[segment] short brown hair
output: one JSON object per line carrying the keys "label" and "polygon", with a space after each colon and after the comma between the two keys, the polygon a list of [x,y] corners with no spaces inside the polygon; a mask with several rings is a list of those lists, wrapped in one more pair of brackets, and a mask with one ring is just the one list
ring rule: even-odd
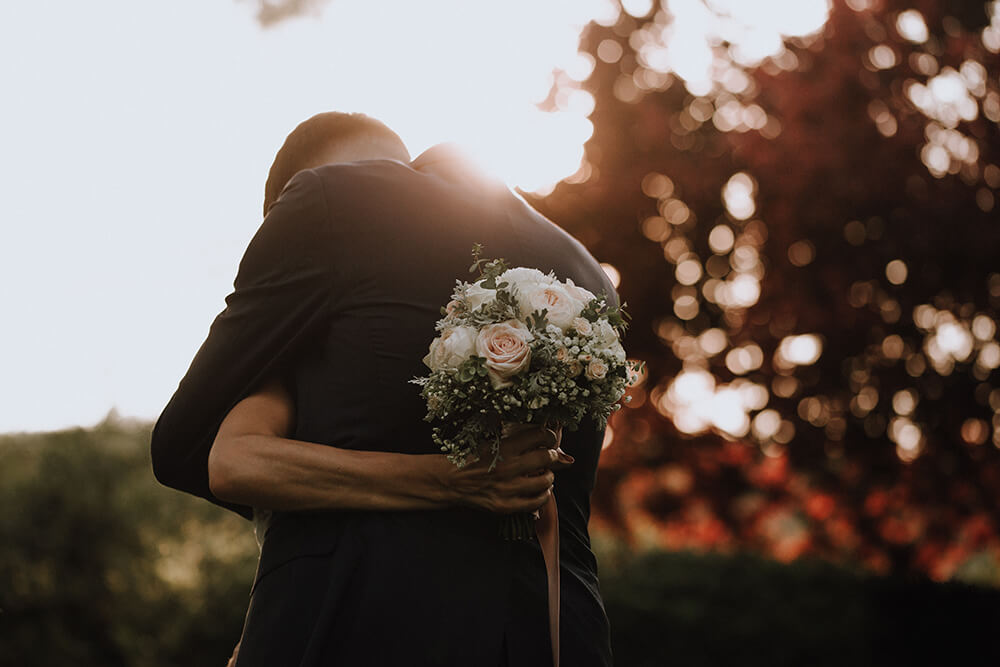
{"label": "short brown hair", "polygon": [[401,156],[409,156],[405,145],[396,133],[379,121],[361,113],[325,112],[316,115],[300,123],[287,137],[276,155],[269,172],[265,187],[263,210],[265,216],[291,178],[301,170],[317,166],[324,153],[337,142],[360,136],[374,137],[384,141],[389,145],[398,144]]}

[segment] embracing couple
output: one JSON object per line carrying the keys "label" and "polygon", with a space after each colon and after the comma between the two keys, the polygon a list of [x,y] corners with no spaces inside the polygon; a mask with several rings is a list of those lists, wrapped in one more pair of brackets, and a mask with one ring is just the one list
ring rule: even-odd
{"label": "embracing couple", "polygon": [[[241,261],[232,292],[155,427],[152,438],[153,472],[162,483],[218,504],[257,522],[262,546],[236,663],[240,667],[326,666],[419,667],[551,666],[556,645],[564,667],[611,665],[609,631],[588,534],[589,503],[604,433],[591,424],[566,433],[530,426],[514,430],[500,442],[502,461],[491,471],[486,460],[458,469],[441,452],[424,417],[428,408],[410,379],[427,373],[422,361],[456,278],[467,278],[473,245],[516,266],[534,267],[616,300],[614,289],[597,262],[579,242],[444,146],[433,147],[412,161],[401,139],[382,123],[361,114],[323,113],[303,122],[289,135],[274,160],[265,186],[264,219]],[[498,528],[505,515],[543,509],[556,506],[561,608],[556,642],[551,641],[546,563],[538,540],[504,540]]]}

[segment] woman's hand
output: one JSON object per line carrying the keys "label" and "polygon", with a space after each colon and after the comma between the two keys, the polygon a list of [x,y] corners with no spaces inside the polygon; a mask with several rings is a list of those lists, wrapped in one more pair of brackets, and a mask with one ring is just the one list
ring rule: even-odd
{"label": "woman's hand", "polygon": [[501,514],[533,512],[549,501],[555,476],[553,471],[568,467],[574,460],[560,449],[561,429],[546,429],[540,426],[518,425],[500,441],[500,460],[493,471],[489,470],[490,461],[486,458],[460,469],[445,460],[448,469],[441,476],[453,503],[474,507]]}

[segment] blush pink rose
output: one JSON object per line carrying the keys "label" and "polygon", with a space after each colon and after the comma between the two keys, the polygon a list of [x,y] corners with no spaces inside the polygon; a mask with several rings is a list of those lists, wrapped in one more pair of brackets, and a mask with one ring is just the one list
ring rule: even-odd
{"label": "blush pink rose", "polygon": [[484,357],[489,378],[492,386],[496,389],[512,385],[511,378],[526,370],[530,364],[531,357],[530,342],[534,337],[524,324],[516,320],[509,320],[504,322],[485,326],[479,331],[476,341],[476,349],[477,355]]}
{"label": "blush pink rose", "polygon": [[607,364],[602,360],[598,358],[591,359],[586,368],[585,375],[587,378],[593,380],[598,379],[602,379],[606,376],[608,369]]}

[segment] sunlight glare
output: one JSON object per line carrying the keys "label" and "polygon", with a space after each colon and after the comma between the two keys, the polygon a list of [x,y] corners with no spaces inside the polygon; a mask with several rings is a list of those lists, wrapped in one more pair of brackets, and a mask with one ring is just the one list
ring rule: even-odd
{"label": "sunlight glare", "polygon": [[[650,68],[663,72],[674,72],[682,79],[691,94],[708,94],[714,86],[714,71],[722,60],[716,57],[713,47],[725,43],[731,44],[730,58],[744,67],[755,66],[767,58],[785,53],[784,38],[808,36],[821,30],[828,19],[831,7],[830,0],[768,0],[757,2],[738,0],[662,0],[662,6],[670,18],[662,30],[649,32],[639,51],[641,60]],[[639,5],[637,0],[626,5]]]}
{"label": "sunlight glare", "polygon": [[[363,110],[381,118],[397,131],[415,155],[435,143],[448,140],[457,143],[486,172],[525,191],[546,194],[562,179],[580,172],[584,144],[594,132],[588,116],[594,109],[594,96],[579,85],[593,73],[595,57],[580,52],[580,31],[591,21],[616,21],[620,9],[610,0],[564,0],[542,3],[526,0],[516,0],[498,5],[471,5],[459,31],[454,22],[443,19],[454,9],[444,0],[426,2],[401,5],[395,25],[422,25],[420,40],[406,63],[395,63],[400,74],[420,69],[422,76],[407,76],[397,88],[368,96],[379,103]],[[406,96],[427,100],[390,113],[380,111],[381,107],[400,108],[399,101]],[[349,8],[333,3],[325,20],[334,21]],[[350,10],[370,18],[382,10],[367,6]],[[556,84],[554,104],[544,110],[537,106],[549,96]],[[501,39],[509,39],[516,35],[516,48],[501,47]],[[482,31],[488,27],[490,34],[507,37],[485,38]],[[366,69],[358,71],[358,78],[370,77]],[[372,65],[387,69],[381,59]]]}

